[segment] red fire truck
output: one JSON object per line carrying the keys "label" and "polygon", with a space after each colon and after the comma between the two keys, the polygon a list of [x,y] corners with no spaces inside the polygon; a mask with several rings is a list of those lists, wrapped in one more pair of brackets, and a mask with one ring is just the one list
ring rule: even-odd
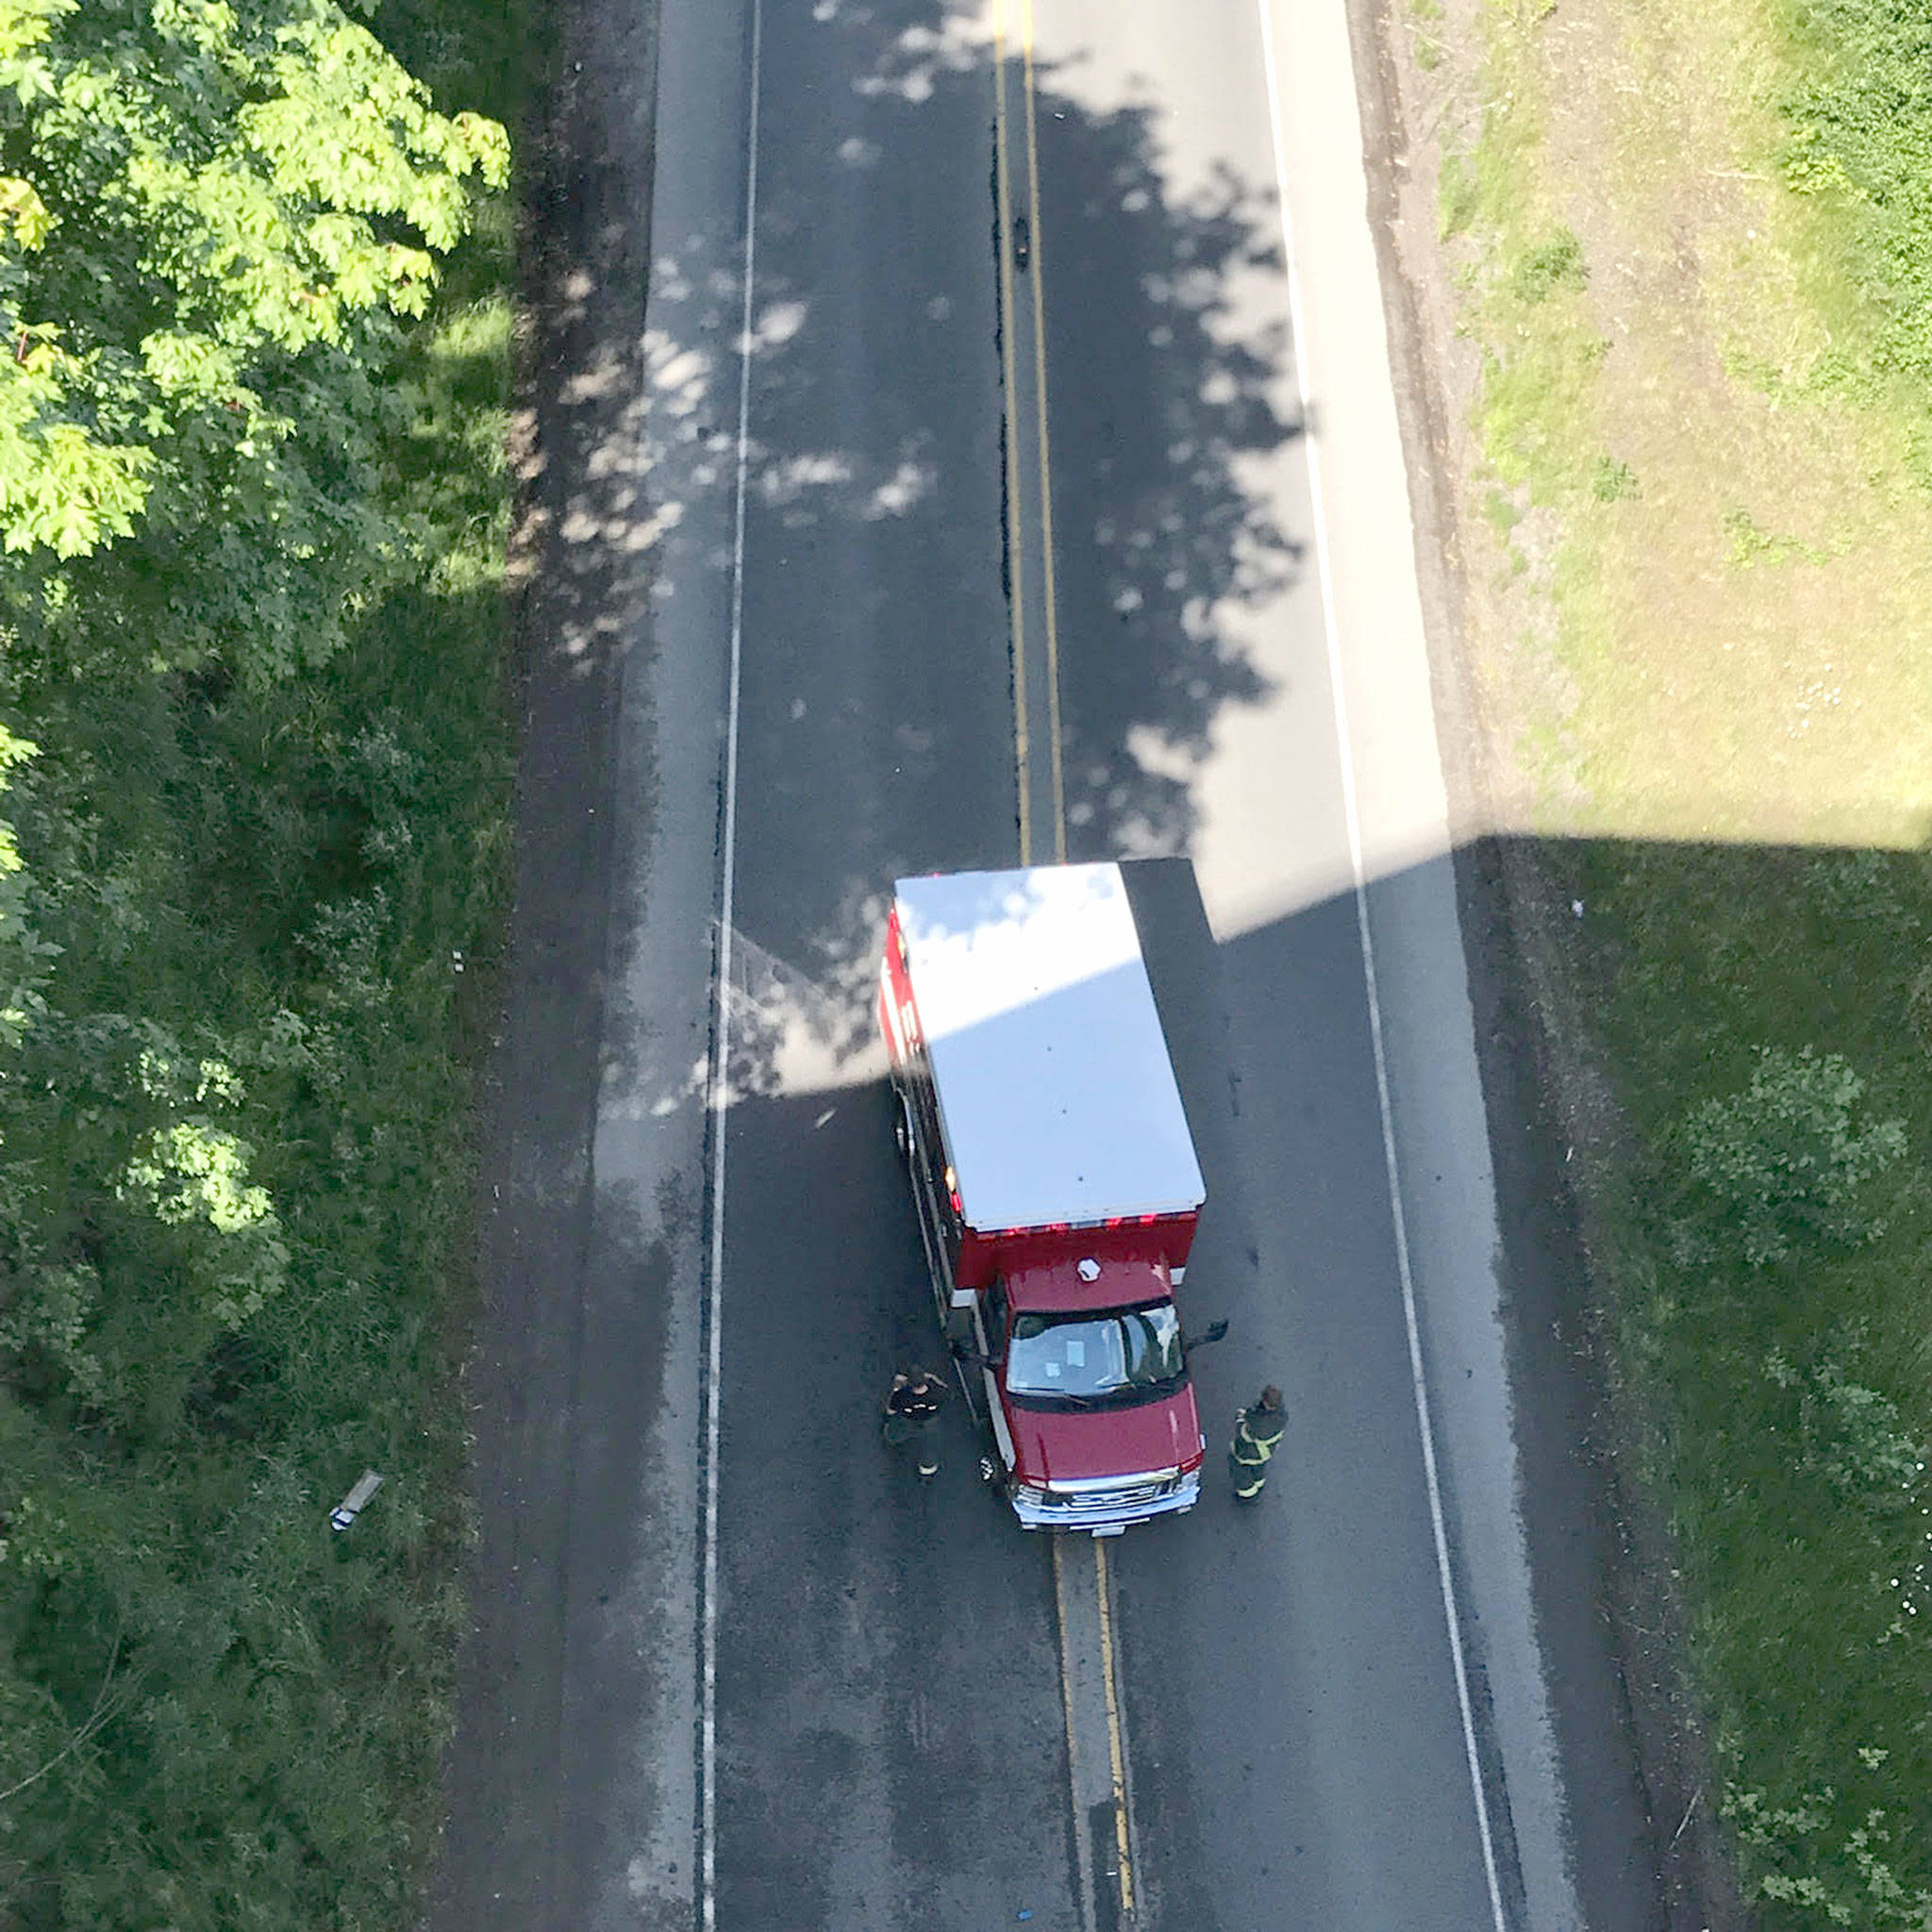
{"label": "red fire truck", "polygon": [[891,1061],[897,1140],[908,1166],[940,1317],[971,1405],[990,1424],[997,1455],[994,1474],[1024,1525],[1115,1534],[1130,1523],[1191,1507],[1198,1497],[1204,1447],[1173,1290],[1182,1281],[1205,1191],[1120,868],[1101,863],[929,876],[896,881],[880,974],[879,1017]]}

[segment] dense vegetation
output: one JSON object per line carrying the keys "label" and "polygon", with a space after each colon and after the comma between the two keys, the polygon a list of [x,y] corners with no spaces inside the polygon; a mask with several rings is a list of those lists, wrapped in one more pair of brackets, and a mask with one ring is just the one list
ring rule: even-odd
{"label": "dense vegetation", "polygon": [[1779,106],[1786,131],[1779,172],[1794,192],[1821,198],[1840,254],[1837,281],[1859,314],[1854,353],[1833,360],[1832,372],[1857,381],[1901,373],[1916,384],[1918,409],[1932,418],[1932,176],[1925,160],[1932,148],[1932,15],[1914,0],[1786,0],[1794,58]]}
{"label": "dense vegetation", "polygon": [[[466,1000],[498,922],[508,752],[502,705],[508,145],[497,122],[440,108],[372,29],[326,0],[0,0],[0,1927],[391,1926],[407,1922],[428,1848],[459,1603],[461,1416],[448,1368],[469,1186]],[[386,1483],[350,1533],[331,1533],[327,1511],[367,1466]],[[398,42],[436,25],[427,0],[381,27]]]}

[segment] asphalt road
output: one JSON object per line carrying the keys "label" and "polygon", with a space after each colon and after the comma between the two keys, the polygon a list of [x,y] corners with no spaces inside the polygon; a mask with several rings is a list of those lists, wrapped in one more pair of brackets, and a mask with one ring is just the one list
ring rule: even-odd
{"label": "asphalt road", "polygon": [[[1234,1326],[1195,1366],[1210,1439],[1265,1379],[1288,1392],[1284,1462],[1259,1511],[1239,1512],[1217,1485],[1194,1515],[1129,1533],[1110,1561],[1138,1924],[1197,1932],[1263,1921],[1331,1932],[1657,1923],[1605,1654],[1591,1634],[1588,1547],[1566,1540],[1561,1391],[1529,1388],[1497,1264],[1498,1219],[1448,865],[1417,639],[1351,615],[1374,542],[1324,543],[1318,446],[1382,377],[1352,368],[1306,406],[1276,192],[1307,160],[1271,121],[1261,13],[1043,1],[1004,42],[1034,52],[1034,136],[1016,166],[1031,246],[1003,317],[994,243],[992,46],[980,10],[907,0],[757,8],[755,0],[664,0],[660,39],[591,7],[565,17],[570,70],[559,225],[548,522],[532,609],[530,758],[486,1316],[475,1379],[480,1548],[435,1924],[441,1928],[1082,1926],[1081,1846],[1103,1839],[1073,1807],[1053,1563],[972,1478],[975,1445],[956,1408],[940,1483],[912,1491],[880,1453],[874,1416],[892,1368],[938,1351],[869,1012],[885,894],[893,874],[1020,858],[1012,571],[1043,554],[1045,491],[1023,488],[1027,527],[1013,549],[1004,490],[1050,451],[1054,648],[1029,620],[1023,669],[1058,694],[1061,783],[1042,798],[1071,858],[1192,856],[1136,871],[1134,887],[1210,1197],[1187,1286],[1190,1316]],[[1342,463],[1328,523],[1358,510]],[[1407,515],[1376,518],[1399,558]]]}

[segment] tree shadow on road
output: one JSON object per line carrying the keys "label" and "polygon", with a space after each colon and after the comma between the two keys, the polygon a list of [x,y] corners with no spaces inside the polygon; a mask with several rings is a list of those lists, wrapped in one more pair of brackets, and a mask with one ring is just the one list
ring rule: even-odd
{"label": "tree shadow on road", "polygon": [[1052,479],[1063,662],[1067,816],[1082,845],[1147,854],[1184,851],[1197,821],[1190,782],[1224,711],[1263,701],[1271,688],[1228,621],[1265,607],[1291,591],[1304,569],[1305,541],[1283,527],[1266,468],[1302,431],[1292,390],[1287,291],[1272,188],[1244,181],[1225,160],[1192,188],[1172,179],[1155,108],[1131,102],[1099,114],[1080,106],[1049,67],[1040,75],[1039,142],[1054,455]]}
{"label": "tree shadow on road", "polygon": [[[896,874],[1017,862],[1010,620],[1002,575],[1004,451],[994,217],[992,47],[964,14],[924,1],[869,9],[833,4],[767,16],[746,519],[742,772],[758,811],[759,849],[741,854],[742,918],[762,958],[822,986],[848,1017],[848,1052],[865,1052],[882,892]],[[1197,824],[1189,774],[1208,754],[1218,720],[1271,695],[1245,640],[1304,576],[1303,538],[1283,525],[1277,461],[1298,437],[1274,191],[1222,168],[1191,188],[1172,181],[1153,108],[1088,108],[1040,69],[1041,218],[1035,260],[1044,284],[1068,823],[1093,851],[1183,851]],[[829,73],[838,80],[779,89],[770,75]]]}

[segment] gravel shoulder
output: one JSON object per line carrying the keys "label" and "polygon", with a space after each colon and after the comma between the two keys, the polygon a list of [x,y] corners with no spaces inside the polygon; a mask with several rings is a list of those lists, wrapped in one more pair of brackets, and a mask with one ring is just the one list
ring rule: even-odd
{"label": "gravel shoulder", "polygon": [[568,0],[547,10],[546,78],[523,138],[528,161],[520,235],[523,289],[515,443],[520,499],[510,563],[518,603],[514,695],[521,733],[514,907],[499,1033],[483,1096],[488,1140],[478,1204],[480,1307],[465,1391],[473,1424],[471,1476],[476,1532],[468,1585],[472,1626],[458,1662],[458,1730],[445,1768],[446,1822],[427,1923],[458,1932],[492,1924],[576,1928],[593,1924],[586,1890],[602,1862],[597,1795],[624,1743],[579,1709],[583,1617],[609,1586],[585,1567],[585,1513],[571,1507],[585,1456],[585,1349],[604,1308],[592,1158],[607,1029],[612,1020],[618,896],[625,861],[618,759],[627,647],[642,634],[649,587],[645,554],[632,541],[639,408],[644,386],[643,304],[649,257],[658,7],[654,0]]}

